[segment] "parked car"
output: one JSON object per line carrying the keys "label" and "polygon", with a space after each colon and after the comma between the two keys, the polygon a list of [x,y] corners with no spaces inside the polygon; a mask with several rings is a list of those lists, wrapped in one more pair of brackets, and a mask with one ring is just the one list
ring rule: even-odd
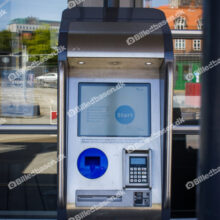
{"label": "parked car", "polygon": [[57,73],[49,73],[36,77],[36,81],[38,86],[44,86],[44,87],[48,86],[52,86],[57,85],[57,77],[58,79]]}

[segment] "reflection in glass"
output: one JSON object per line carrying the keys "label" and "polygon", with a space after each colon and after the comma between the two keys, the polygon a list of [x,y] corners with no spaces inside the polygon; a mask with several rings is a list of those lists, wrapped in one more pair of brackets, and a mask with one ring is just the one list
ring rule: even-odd
{"label": "reflection in glass", "polygon": [[53,1],[53,7],[51,1],[45,0],[33,1],[21,0],[23,1],[14,0],[1,2],[2,10],[6,10],[6,14],[1,14],[0,39],[0,102],[0,119],[5,121],[6,124],[56,124],[57,120],[57,57],[58,35],[60,23],[60,18],[62,10],[66,7],[66,2]]}

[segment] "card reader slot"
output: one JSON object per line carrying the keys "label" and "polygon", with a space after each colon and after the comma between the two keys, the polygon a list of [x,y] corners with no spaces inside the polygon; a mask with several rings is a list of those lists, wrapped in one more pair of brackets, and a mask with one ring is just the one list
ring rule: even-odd
{"label": "card reader slot", "polygon": [[77,195],[77,201],[80,202],[102,202],[106,201],[113,202],[121,202],[122,200],[122,196],[117,196],[117,197],[114,195]]}

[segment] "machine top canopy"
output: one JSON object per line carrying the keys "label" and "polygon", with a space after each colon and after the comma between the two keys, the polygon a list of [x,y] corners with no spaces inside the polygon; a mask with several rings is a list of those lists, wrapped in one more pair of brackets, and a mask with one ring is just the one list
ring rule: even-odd
{"label": "machine top canopy", "polygon": [[135,8],[131,9],[121,8],[72,8],[64,11],[61,24],[59,40],[59,45],[68,49],[59,54],[59,60],[64,62],[68,58],[84,57],[123,58],[163,58],[172,59],[172,41],[170,37],[170,30],[163,12],[155,9],[147,9]]}

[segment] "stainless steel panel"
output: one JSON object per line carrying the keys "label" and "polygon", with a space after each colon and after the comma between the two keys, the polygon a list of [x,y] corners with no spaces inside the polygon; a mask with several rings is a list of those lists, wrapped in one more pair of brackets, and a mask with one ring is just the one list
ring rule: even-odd
{"label": "stainless steel panel", "polygon": [[[81,34],[90,35],[91,38],[96,37],[97,34],[104,35],[103,38],[104,41],[106,36],[107,38],[107,35],[111,35],[109,37],[113,36],[114,35],[119,35],[123,36],[128,37],[127,35],[137,34],[138,33],[144,30],[147,30],[151,28],[151,26],[155,23],[148,23],[134,22],[130,23],[126,22],[116,22],[118,23],[112,22],[105,22],[101,23],[97,22],[93,21],[95,22],[72,22],[69,27],[69,35],[74,34]],[[149,36],[162,34],[162,30],[160,29],[155,29]],[[126,44],[122,44],[122,47],[127,46]],[[161,39],[163,39],[163,36],[160,36]],[[71,38],[72,41],[76,38]],[[123,34],[121,31],[123,27]],[[147,37],[143,37],[142,39],[145,38],[149,38]],[[92,33],[95,36],[91,36]],[[86,44],[90,42],[85,42]],[[164,45],[162,44],[161,44],[158,42],[160,45]],[[80,36],[75,36],[78,37]],[[96,44],[98,43],[97,41]]]}
{"label": "stainless steel panel", "polygon": [[[164,40],[160,29],[147,36],[135,41],[135,43],[129,46],[127,43],[127,39],[141,32],[150,28],[152,24],[138,23],[127,23],[121,22],[115,23],[111,22],[98,24],[95,22],[90,23],[84,22],[75,22],[70,25],[70,33],[68,37],[68,51],[67,56],[70,57],[127,57],[137,58],[139,57],[152,58],[164,58]],[[124,33],[120,34],[122,29]]]}
{"label": "stainless steel panel", "polygon": [[[128,36],[127,37],[114,35],[110,36],[106,36],[98,35],[97,36],[83,35],[75,36],[77,35],[70,35],[69,40],[70,42],[68,46],[68,57],[114,57],[116,58],[119,57],[146,58],[164,58],[163,39],[159,36],[153,36],[146,38],[142,39],[135,43],[135,48],[134,46],[130,47],[126,44],[126,40]],[[79,50],[74,50],[74,48],[79,48]]]}
{"label": "stainless steel panel", "polygon": [[[154,148],[155,153],[154,154],[154,160],[153,164],[152,169],[155,169],[156,176],[158,176],[157,180],[154,176],[153,183],[154,188],[153,191],[154,196],[153,207],[157,206],[161,206],[161,164],[159,163],[161,154],[160,153],[160,139],[157,139],[155,144],[155,140],[154,142],[152,148]],[[106,149],[112,149],[108,146],[115,143],[111,140],[117,139],[117,147],[113,146],[116,148],[120,147],[123,149],[126,145],[125,141],[124,143],[125,138],[101,138],[94,137],[92,138],[87,138],[85,145],[83,141],[83,146],[88,146],[89,142],[91,144],[89,146],[94,146],[95,143],[101,143],[96,141],[98,140],[102,142],[101,147],[106,146]],[[70,78],[69,88],[69,92],[77,97],[77,88],[78,82],[84,82],[82,81],[89,82],[117,82],[117,79],[110,79],[106,78],[96,79],[75,79],[74,81]],[[152,133],[160,130],[160,117],[158,117],[159,113],[159,96],[158,99],[153,99],[151,109],[154,110],[154,115],[152,120],[154,121]],[[146,82],[151,83],[153,89],[152,94],[158,94],[159,88],[159,71],[157,75],[157,79],[138,79],[134,78],[130,79],[123,79],[123,82]],[[70,179],[69,186],[69,193],[67,193],[67,200],[68,201],[67,206],[77,210],[74,205],[75,199],[71,201],[68,197],[74,192],[73,190],[74,182]],[[76,189],[85,190],[89,189],[94,190],[98,188],[93,187],[97,180],[91,181],[91,185],[85,180],[82,185],[78,185]],[[75,126],[76,122],[74,118],[70,118],[69,129],[75,132],[69,132],[70,136],[69,143],[73,142],[76,129],[73,126]],[[117,187],[111,188],[112,184],[111,178],[114,178],[110,174],[109,182],[105,184],[104,182],[102,186],[106,189],[121,189],[122,183],[117,184]],[[69,150],[69,154],[73,156],[73,145],[71,143]],[[81,139],[86,139],[84,138],[79,138],[78,142],[74,146],[77,146],[78,150],[81,143]],[[147,149],[140,141],[141,149]],[[70,170],[76,172],[75,167],[68,170]],[[76,105],[72,103],[70,103],[69,107]],[[138,139],[133,139],[134,143],[136,143]],[[69,167],[72,167],[71,163],[69,159]],[[68,176],[72,179],[73,173]],[[75,180],[79,178],[78,175],[74,178]],[[75,157],[73,161],[76,161]],[[122,173],[120,170],[118,173]],[[132,76],[135,77],[135,74]],[[105,145],[102,143],[106,143]],[[122,156],[122,152],[120,156]],[[111,209],[111,211],[115,211]],[[84,70],[87,71],[87,69]],[[72,126],[72,129],[70,127]],[[114,155],[114,153],[111,154]],[[126,208],[123,209],[126,210]]]}
{"label": "stainless steel panel", "polygon": [[177,126],[173,127],[173,134],[184,134],[188,135],[186,134],[193,135],[199,135],[200,133],[200,128],[199,124],[198,126],[186,125],[182,125],[184,126]]}
{"label": "stainless steel panel", "polygon": [[[59,66],[59,81],[58,108],[59,112],[58,123],[58,156],[65,156],[65,107],[65,63],[60,61]],[[65,161],[63,158],[58,164],[58,207],[62,209],[64,209],[66,204],[65,197],[65,167],[64,165]]]}
{"label": "stainless steel panel", "polygon": [[[166,144],[165,142],[166,150],[166,154],[165,169],[164,196],[165,194],[164,201],[163,205],[164,204],[163,208],[168,209],[172,208],[171,207],[170,201],[171,203],[171,180],[172,160],[172,129],[167,129],[166,138]],[[167,126],[171,125],[173,121],[172,115],[173,107],[173,74],[174,68],[173,63],[169,62],[167,65],[167,112],[166,120],[167,122]]]}

